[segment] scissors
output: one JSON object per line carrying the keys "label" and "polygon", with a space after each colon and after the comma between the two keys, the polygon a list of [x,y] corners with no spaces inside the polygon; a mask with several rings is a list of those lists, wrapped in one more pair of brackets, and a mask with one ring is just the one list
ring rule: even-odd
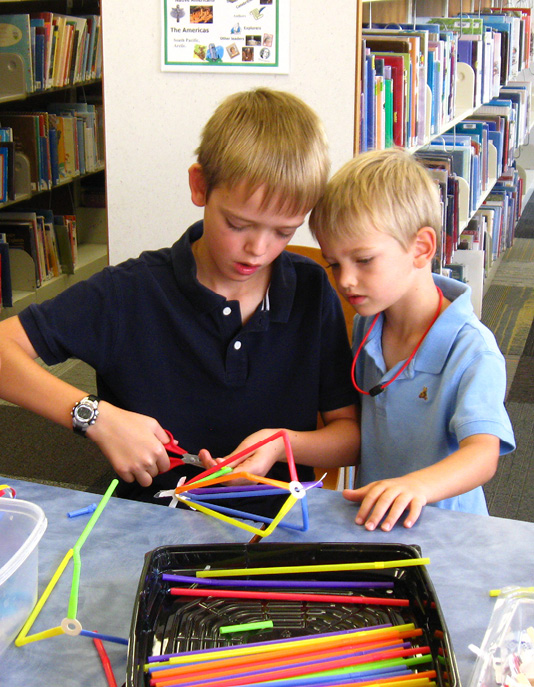
{"label": "scissors", "polygon": [[168,452],[178,454],[179,457],[170,457],[170,466],[169,470],[180,465],[187,464],[199,467],[204,467],[198,455],[191,454],[181,447],[175,439],[170,431],[164,430],[168,437],[168,442],[164,444],[164,447]]}

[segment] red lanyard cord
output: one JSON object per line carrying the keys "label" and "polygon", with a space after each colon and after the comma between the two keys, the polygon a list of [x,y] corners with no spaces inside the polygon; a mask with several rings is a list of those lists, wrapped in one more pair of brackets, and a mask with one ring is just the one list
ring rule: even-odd
{"label": "red lanyard cord", "polygon": [[414,357],[431,328],[434,324],[439,316],[443,301],[443,294],[440,288],[436,287],[439,297],[439,302],[438,307],[433,319],[429,325],[421,338],[408,358],[396,374],[388,381],[384,384],[379,384],[368,391],[362,390],[357,384],[355,378],[355,368],[359,355],[376,323],[381,313],[378,313],[374,318],[372,323],[360,344],[353,360],[351,371],[351,376],[352,382],[357,391],[362,394],[369,395],[373,397],[381,393],[392,383],[393,383],[406,368]]}

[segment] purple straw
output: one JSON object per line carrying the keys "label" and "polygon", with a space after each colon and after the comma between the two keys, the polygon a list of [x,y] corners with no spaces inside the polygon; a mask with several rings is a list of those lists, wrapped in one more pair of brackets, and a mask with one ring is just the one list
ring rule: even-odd
{"label": "purple straw", "polygon": [[337,581],[289,580],[227,580],[220,578],[199,578],[191,576],[176,575],[163,573],[161,577],[163,581],[226,587],[267,587],[310,588],[382,588],[391,589],[395,586],[393,582]]}
{"label": "purple straw", "polygon": [[[279,644],[300,640],[316,638],[327,638],[334,637],[338,635],[358,633],[359,632],[392,627],[391,622],[373,626],[367,626],[350,630],[344,630],[333,632],[292,637],[286,639],[274,640],[238,645],[232,645],[232,649],[243,648],[248,648],[256,646],[261,646]],[[224,647],[216,647],[209,649],[201,649],[189,652],[182,652],[160,655],[156,655],[148,657],[148,662],[155,662],[166,661],[172,657],[181,656],[185,653],[191,655],[218,652],[229,649],[226,646]]]}

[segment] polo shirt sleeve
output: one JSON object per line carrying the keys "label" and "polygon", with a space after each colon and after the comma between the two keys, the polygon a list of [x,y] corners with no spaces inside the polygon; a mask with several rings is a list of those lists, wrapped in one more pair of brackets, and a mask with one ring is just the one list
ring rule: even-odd
{"label": "polo shirt sleeve", "polygon": [[110,269],[106,268],[101,272],[72,286],[54,298],[39,304],[33,304],[20,313],[20,321],[38,355],[48,365],[56,364],[71,358],[77,358],[97,369],[102,369],[112,356],[116,344],[120,304],[116,294]]}
{"label": "polo shirt sleeve", "polygon": [[450,431],[456,435],[458,442],[475,434],[489,434],[500,438],[500,455],[505,455],[515,449],[515,439],[511,423],[504,405],[504,401],[506,390],[506,375],[505,364],[503,356],[492,351],[484,351],[479,353],[466,364],[459,381],[455,407],[450,422]]}

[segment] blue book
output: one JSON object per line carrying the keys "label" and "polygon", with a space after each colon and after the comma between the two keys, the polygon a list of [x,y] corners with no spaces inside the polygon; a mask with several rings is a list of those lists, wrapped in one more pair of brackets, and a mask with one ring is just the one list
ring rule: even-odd
{"label": "blue book", "polygon": [[366,149],[369,150],[375,148],[376,105],[375,94],[375,75],[376,75],[374,63],[375,58],[373,54],[371,54],[366,56],[367,85],[366,94],[366,104],[367,134]]}

